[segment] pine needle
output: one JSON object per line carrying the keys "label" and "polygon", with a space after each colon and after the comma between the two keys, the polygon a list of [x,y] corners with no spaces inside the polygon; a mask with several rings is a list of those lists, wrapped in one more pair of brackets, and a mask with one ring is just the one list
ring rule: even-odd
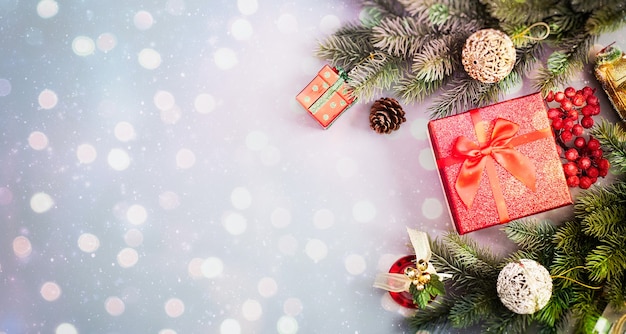
{"label": "pine needle", "polygon": [[606,158],[610,161],[612,168],[621,174],[626,173],[626,132],[622,126],[618,124],[608,122],[607,120],[603,120],[592,128],[590,132],[591,135],[599,140],[603,148],[608,151]]}

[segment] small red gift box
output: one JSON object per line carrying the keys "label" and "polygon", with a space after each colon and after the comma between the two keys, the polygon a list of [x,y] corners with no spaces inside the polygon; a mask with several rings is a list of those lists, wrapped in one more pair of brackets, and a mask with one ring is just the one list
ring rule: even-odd
{"label": "small red gift box", "polygon": [[452,217],[459,235],[570,204],[572,201],[547,115],[547,109],[541,94],[536,93],[429,122],[428,129],[437,165]]}
{"label": "small red gift box", "polygon": [[325,65],[318,73],[316,77],[296,96],[297,101],[326,129],[346,110],[353,104],[355,100],[351,95],[347,85],[346,86],[347,74],[342,70]]}

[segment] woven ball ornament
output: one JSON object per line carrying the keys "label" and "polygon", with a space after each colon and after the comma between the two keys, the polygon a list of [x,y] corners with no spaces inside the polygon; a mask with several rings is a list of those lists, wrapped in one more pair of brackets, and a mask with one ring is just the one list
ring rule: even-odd
{"label": "woven ball ornament", "polygon": [[471,77],[484,83],[495,83],[506,77],[512,70],[514,66],[516,58],[516,51],[512,41],[509,36],[502,32],[494,29],[483,29],[472,34],[466,41],[462,53],[462,62],[466,71]]}
{"label": "woven ball ornament", "polygon": [[500,299],[505,306],[513,312],[520,314],[531,314],[536,312],[543,308],[548,302],[552,294],[552,280],[547,269],[537,262],[533,260],[525,259],[520,259],[519,261],[513,262],[506,265],[499,274],[497,281],[497,292]]}

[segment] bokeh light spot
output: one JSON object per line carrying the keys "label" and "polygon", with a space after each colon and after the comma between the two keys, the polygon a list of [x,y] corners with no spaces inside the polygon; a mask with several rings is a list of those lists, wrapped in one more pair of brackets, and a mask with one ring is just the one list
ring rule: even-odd
{"label": "bokeh light spot", "polygon": [[128,168],[130,164],[130,158],[128,154],[125,150],[117,148],[113,148],[109,153],[107,157],[107,161],[110,167],[117,171],[122,171]]}
{"label": "bokeh light spot", "polygon": [[241,14],[246,15],[251,15],[255,13],[258,9],[258,4],[257,0],[237,0],[237,6]]}
{"label": "bokeh light spot", "polygon": [[229,213],[224,216],[223,221],[223,225],[227,232],[233,235],[239,235],[244,233],[247,229],[247,222],[246,218],[242,215],[238,213]]}
{"label": "bokeh light spot", "polygon": [[128,122],[124,121],[121,121],[116,124],[114,128],[114,134],[116,138],[120,141],[125,142],[131,141],[131,140],[135,139],[136,135],[133,125]]}
{"label": "bokeh light spot", "polygon": [[176,318],[181,316],[184,313],[185,309],[185,305],[183,301],[177,298],[172,298],[168,300],[167,300],[164,306],[165,311],[168,316],[172,318]]}
{"label": "bokeh light spot", "polygon": [[125,304],[123,300],[118,297],[114,296],[111,296],[106,299],[104,303],[105,309],[108,314],[112,316],[119,316],[123,314],[125,310]]}
{"label": "bokeh light spot", "polygon": [[170,191],[166,191],[159,194],[159,203],[160,207],[166,210],[171,210],[175,209],[180,206],[180,200],[179,195],[174,192]]}
{"label": "bokeh light spot", "polygon": [[250,192],[247,188],[243,187],[235,187],[231,193],[230,199],[232,204],[234,208],[242,210],[250,207],[252,202],[252,196]]}
{"label": "bokeh light spot", "polygon": [[147,219],[147,211],[144,206],[136,204],[133,204],[127,209],[126,213],[126,217],[129,222],[134,225],[139,225],[145,223]]}
{"label": "bokeh light spot", "polygon": [[442,215],[443,211],[443,206],[440,200],[439,200],[435,198],[426,198],[423,203],[422,206],[422,212],[424,216],[425,217],[429,219],[436,219],[440,217]]}
{"label": "bokeh light spot", "polygon": [[294,334],[298,332],[298,328],[299,328],[297,320],[290,316],[282,316],[277,322],[277,329],[279,334]]}
{"label": "bokeh light spot", "polygon": [[275,209],[274,209],[272,213],[271,214],[271,222],[274,227],[279,228],[283,228],[287,226],[291,223],[291,213],[288,209],[280,207]]}
{"label": "bokeh light spot", "polygon": [[283,304],[283,310],[285,314],[290,316],[294,316],[294,317],[301,313],[303,309],[303,305],[301,300],[297,298],[288,298]]}
{"label": "bokeh light spot", "polygon": [[236,320],[231,318],[228,318],[223,321],[220,326],[220,334],[241,334],[241,327],[240,323]]}
{"label": "bokeh light spot", "polygon": [[260,295],[267,298],[272,296],[275,295],[278,289],[278,286],[276,282],[273,278],[268,277],[264,277],[262,278],[261,278],[257,285],[257,288]]}
{"label": "bokeh light spot", "polygon": [[326,209],[321,209],[317,211],[316,211],[313,218],[313,223],[316,228],[321,229],[327,229],[333,226],[334,224],[334,215],[330,210]]}
{"label": "bokeh light spot", "polygon": [[29,146],[35,150],[41,150],[45,149],[48,145],[48,137],[43,133],[39,131],[34,131],[29,135],[28,140]]}
{"label": "bokeh light spot", "polygon": [[0,205],[6,205],[10,204],[13,200],[13,194],[11,190],[5,187],[0,187]]}
{"label": "bokeh light spot", "polygon": [[152,16],[149,12],[142,10],[136,13],[133,18],[133,22],[136,28],[140,30],[147,30],[151,28],[154,23],[154,20]]}
{"label": "bokeh light spot", "polygon": [[309,258],[310,258],[316,263],[324,259],[328,254],[328,248],[326,244],[322,240],[316,239],[311,239],[306,243],[305,248],[305,252]]}
{"label": "bokeh light spot", "polygon": [[253,30],[252,26],[248,20],[244,19],[236,19],[232,24],[230,28],[231,33],[236,40],[247,40],[251,38],[253,34]]}
{"label": "bokeh light spot", "polygon": [[123,268],[129,268],[135,266],[138,261],[139,257],[138,253],[135,249],[131,248],[123,248],[117,255],[117,261],[119,265]]}
{"label": "bokeh light spot", "polygon": [[172,93],[171,93],[167,91],[160,90],[155,93],[155,94],[153,98],[153,101],[156,107],[160,110],[167,110],[172,108],[175,104],[175,99]]}
{"label": "bokeh light spot", "polygon": [[95,235],[90,233],[84,233],[79,236],[78,241],[78,246],[80,250],[86,253],[90,253],[94,252],[99,248],[100,244],[99,238]]}
{"label": "bokeh light spot", "polygon": [[6,96],[10,94],[12,89],[12,86],[9,80],[2,78],[0,78],[0,97]]}
{"label": "bokeh light spot", "polygon": [[204,277],[201,268],[204,261],[204,259],[200,258],[192,258],[194,259],[190,260],[187,267],[189,276],[194,279],[199,279],[203,277]]}
{"label": "bokeh light spot", "polygon": [[194,100],[194,106],[195,110],[199,113],[206,114],[211,112],[215,109],[216,105],[216,103],[215,99],[212,95],[205,93],[200,93],[202,94],[198,94]]}
{"label": "bokeh light spot", "polygon": [[58,3],[54,0],[41,0],[37,5],[37,13],[40,17],[45,19],[53,17],[58,13],[59,8]]}
{"label": "bokeh light spot", "polygon": [[60,286],[57,284],[53,282],[46,282],[41,286],[40,291],[40,293],[44,300],[51,302],[56,300],[60,297],[62,292]]}
{"label": "bokeh light spot", "polygon": [[436,165],[433,154],[432,150],[429,148],[425,149],[420,150],[418,157],[419,162],[421,167],[425,169],[425,170],[432,171],[436,169]]}
{"label": "bokeh light spot", "polygon": [[224,267],[222,260],[216,257],[209,257],[204,260],[201,266],[201,271],[204,277],[209,278],[214,278],[219,276],[222,274]]}
{"label": "bokeh light spot", "polygon": [[252,299],[247,299],[242,305],[242,312],[243,316],[246,320],[253,321],[260,319],[262,315],[263,311],[261,304],[256,300]]}
{"label": "bokeh light spot", "polygon": [[58,98],[55,92],[49,89],[45,89],[39,94],[38,98],[38,102],[41,108],[46,110],[54,108],[57,104],[58,102]]}
{"label": "bokeh light spot", "polygon": [[228,70],[236,66],[238,62],[237,54],[233,50],[229,48],[219,48],[214,54],[214,62],[218,68],[224,70]]}
{"label": "bokeh light spot", "polygon": [[55,332],[55,334],[78,334],[78,332],[76,328],[73,324],[67,323],[61,323],[60,325],[56,327]]}
{"label": "bokeh light spot", "polygon": [[192,167],[195,165],[196,159],[195,155],[190,149],[184,148],[178,151],[176,155],[176,163],[177,167],[183,169],[187,169]]}
{"label": "bokeh light spot", "polygon": [[134,229],[129,229],[124,235],[124,240],[126,244],[130,247],[136,247],[140,246],[143,242],[144,237],[142,232],[140,230],[136,229],[132,228]]}
{"label": "bokeh light spot", "polygon": [[37,213],[43,213],[47,211],[53,207],[54,201],[51,196],[43,192],[38,192],[32,196],[30,202],[30,206],[33,211]]}
{"label": "bokeh light spot", "polygon": [[87,56],[93,54],[95,50],[96,45],[92,39],[86,36],[76,36],[72,42],[72,49],[75,54],[79,56]]}
{"label": "bokeh light spot", "polygon": [[77,147],[76,154],[78,161],[83,164],[89,164],[93,162],[94,162],[97,157],[97,152],[95,148],[91,145],[89,144],[82,144]]}
{"label": "bokeh light spot", "polygon": [[104,33],[99,35],[96,41],[96,45],[99,50],[106,53],[114,49],[117,44],[117,40],[116,36],[111,33]]}
{"label": "bokeh light spot", "polygon": [[18,258],[25,258],[29,256],[32,252],[32,246],[30,241],[27,237],[23,236],[19,236],[15,238],[14,239],[12,244],[14,253]]}
{"label": "bokeh light spot", "polygon": [[138,57],[138,61],[140,65],[144,68],[149,70],[153,70],[157,68],[161,65],[162,59],[160,54],[156,50],[149,48],[144,48],[139,52]]}

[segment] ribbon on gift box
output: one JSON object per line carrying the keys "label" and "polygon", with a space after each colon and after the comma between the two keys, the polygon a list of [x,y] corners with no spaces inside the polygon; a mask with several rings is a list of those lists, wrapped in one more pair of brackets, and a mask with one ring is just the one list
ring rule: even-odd
{"label": "ribbon on gift box", "polygon": [[[379,273],[376,277],[373,287],[380,288],[392,292],[408,292],[413,279],[406,274],[394,273]],[[428,238],[428,235],[424,232],[423,232],[408,228],[407,229],[411,243],[416,254],[416,259],[425,261],[428,265],[424,271],[432,275],[437,273],[433,265],[428,262],[432,255]],[[448,274],[440,274],[441,279],[452,277]]]}
{"label": "ribbon on gift box", "polygon": [[465,136],[458,136],[451,150],[452,155],[436,160],[439,168],[461,163],[460,170],[455,185],[456,191],[464,205],[469,209],[472,205],[479,188],[483,172],[486,171],[500,221],[505,222],[510,221],[504,197],[496,171],[495,162],[499,164],[512,175],[530,189],[535,192],[536,172],[535,167],[530,159],[517,151],[514,147],[537,140],[551,137],[552,133],[549,128],[540,129],[518,136],[519,125],[511,121],[501,118],[495,118],[493,128],[490,138],[487,134],[482,118],[478,109],[469,111],[478,143],[473,142]]}
{"label": "ribbon on gift box", "polygon": [[[333,83],[327,89],[309,108],[310,112],[313,114],[317,113],[320,109],[330,101],[336,93],[342,98],[339,99],[340,107],[345,107],[347,104],[352,102],[350,98],[345,96],[348,94],[339,90],[346,82],[348,78],[347,73],[343,69],[339,67],[332,68],[338,75],[337,80]],[[335,105],[330,105],[331,108],[335,108]],[[332,101],[331,104],[337,102]]]}

